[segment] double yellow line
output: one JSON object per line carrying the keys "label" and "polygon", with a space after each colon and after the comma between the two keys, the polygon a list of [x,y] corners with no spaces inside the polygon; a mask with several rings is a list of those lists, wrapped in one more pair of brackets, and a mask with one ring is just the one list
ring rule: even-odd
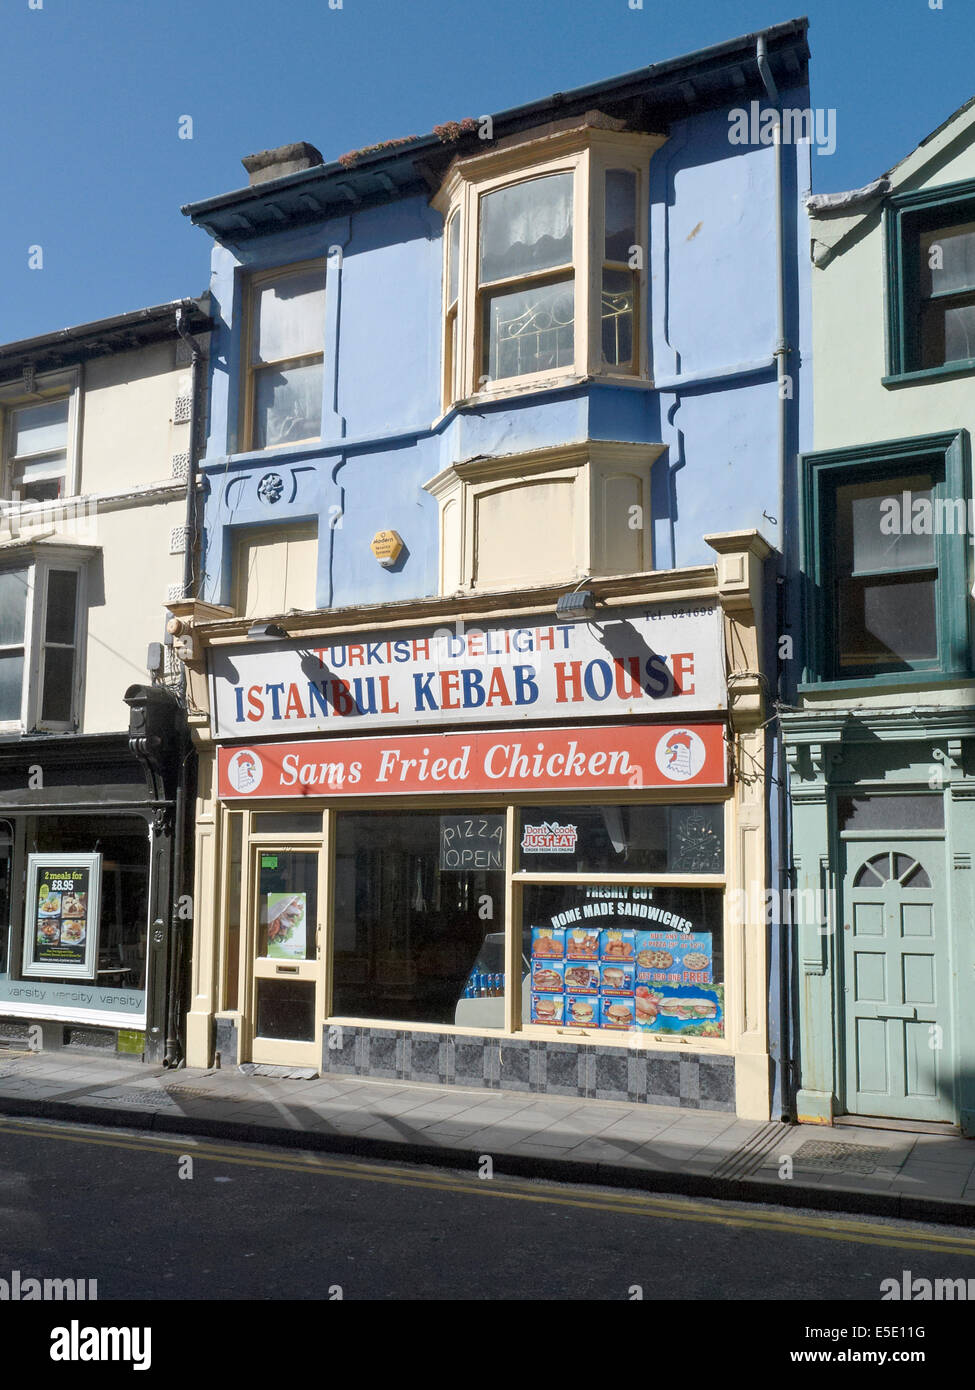
{"label": "double yellow line", "polygon": [[794,1213],[784,1209],[743,1208],[688,1198],[589,1190],[517,1179],[483,1179],[416,1167],[290,1151],[279,1153],[261,1148],[213,1143],[188,1137],[117,1137],[114,1133],[54,1123],[34,1123],[0,1119],[0,1135],[7,1133],[161,1155],[174,1159],[187,1154],[196,1159],[220,1164],[269,1169],[357,1182],[370,1182],[450,1193],[588,1210],[626,1216],[699,1223],[918,1251],[975,1257],[975,1235],[953,1234],[815,1214]]}

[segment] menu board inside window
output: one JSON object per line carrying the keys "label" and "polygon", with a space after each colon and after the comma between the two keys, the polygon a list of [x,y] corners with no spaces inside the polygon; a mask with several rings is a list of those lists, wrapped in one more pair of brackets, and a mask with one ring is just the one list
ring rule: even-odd
{"label": "menu board inside window", "polygon": [[23,972],[25,976],[94,980],[96,972],[102,854],[49,854],[28,855],[26,908],[23,953]]}
{"label": "menu board inside window", "polygon": [[533,1023],[668,1036],[723,1037],[724,1031],[723,891],[716,888],[575,884],[546,885],[530,884],[524,888],[523,915],[526,955],[531,956],[530,1018]]}

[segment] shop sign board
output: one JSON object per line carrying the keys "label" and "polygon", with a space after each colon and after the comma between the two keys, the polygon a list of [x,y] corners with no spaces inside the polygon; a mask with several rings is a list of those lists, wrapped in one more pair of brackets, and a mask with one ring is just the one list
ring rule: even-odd
{"label": "shop sign board", "polygon": [[484,626],[433,626],[287,641],[220,645],[209,650],[212,730],[216,738],[253,738],[258,735],[296,736],[304,733],[430,724],[455,725],[531,720],[660,716],[679,719],[726,708],[721,611],[716,601],[701,601],[614,609],[590,623],[547,623],[539,618],[508,620]]}
{"label": "shop sign board", "polygon": [[44,853],[28,855],[26,909],[23,950],[23,976],[94,980],[97,964],[101,854]]}
{"label": "shop sign board", "polygon": [[723,787],[728,779],[723,724],[653,724],[413,735],[390,735],[367,739],[325,739],[218,747],[218,789],[222,799],[246,799],[414,794],[560,792],[687,787]]}

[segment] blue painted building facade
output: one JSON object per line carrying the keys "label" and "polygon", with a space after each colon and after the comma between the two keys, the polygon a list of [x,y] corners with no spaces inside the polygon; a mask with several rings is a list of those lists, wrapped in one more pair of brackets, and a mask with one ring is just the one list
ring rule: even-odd
{"label": "blue painted building facade", "polygon": [[[793,458],[809,441],[808,234],[802,200],[809,188],[810,143],[734,140],[736,112],[808,110],[806,26],[799,20],[610,81],[326,162],[308,145],[249,159],[250,185],[184,209],[213,239],[209,417],[205,453],[198,461],[202,513],[200,590],[174,607],[195,699],[197,752],[213,774],[198,806],[197,987],[189,1018],[190,1062],[208,1064],[215,1050],[257,1060],[301,1059],[329,1069],[627,1096],[769,1117],[788,1108],[780,910],[764,911],[768,891],[786,886],[777,745],[764,727],[780,680],[776,635],[790,621],[777,596],[795,513]],[[220,704],[258,650],[277,672],[341,643],[447,628],[559,625],[558,597],[584,588],[598,615],[621,614],[641,656],[653,621],[669,624],[662,699],[645,713],[617,680],[618,718],[652,736],[686,726],[704,750],[708,727],[721,727],[727,774],[694,773],[670,800],[655,774],[622,799],[591,783],[569,804],[543,786],[529,806],[573,811],[581,856],[562,886],[525,877],[526,796],[485,793],[476,805],[503,823],[504,854],[459,893],[492,900],[497,969],[479,969],[491,951],[441,905],[438,931],[469,943],[454,963],[436,934],[421,948],[434,903],[447,901],[445,849],[412,843],[401,822],[428,814],[441,837],[464,789],[448,789],[435,817],[414,800],[343,801],[351,787],[304,802],[300,823],[281,783],[243,791],[230,785],[232,755],[250,749],[270,767],[276,738],[313,736],[330,747],[381,727],[366,708],[340,729],[296,704],[292,723],[228,726]],[[609,1007],[600,987],[577,1014],[571,990],[537,989],[530,931],[601,889],[614,901],[625,945],[629,906],[644,892],[712,944],[694,953],[709,963],[675,984],[675,941],[642,945],[658,961],[622,1012],[626,1038],[581,1025]],[[295,867],[299,854],[316,854],[320,934],[282,994],[266,932],[270,898],[313,891]],[[553,737],[565,716],[567,666],[531,717]],[[403,863],[386,863],[366,821],[371,806],[403,840]],[[410,918],[385,932],[370,884],[411,899]],[[445,697],[436,738],[477,726],[478,710]],[[277,816],[293,869],[262,868]],[[607,731],[608,706],[589,703],[572,728]],[[675,662],[685,645],[696,653],[697,686]],[[568,1034],[551,1044],[549,993]],[[711,639],[691,630],[696,613],[712,614]],[[610,643],[607,670],[636,670]],[[381,725],[411,734],[416,724],[403,712]],[[549,876],[566,862],[543,856]]]}

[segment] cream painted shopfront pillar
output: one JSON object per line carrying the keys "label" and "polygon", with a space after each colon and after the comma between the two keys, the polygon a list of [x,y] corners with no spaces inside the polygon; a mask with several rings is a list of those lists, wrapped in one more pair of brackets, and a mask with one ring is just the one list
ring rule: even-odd
{"label": "cream painted shopfront pillar", "polygon": [[[767,934],[764,908],[768,899],[767,856],[768,835],[767,798],[768,737],[765,727],[768,683],[763,673],[764,606],[763,601],[764,563],[773,551],[757,532],[708,536],[706,540],[718,553],[718,590],[724,617],[730,735],[732,741],[734,802],[730,876],[735,882],[726,905],[726,928],[737,940],[729,959],[739,962],[740,974],[729,994],[736,1002],[736,1108],[741,1117],[769,1119],[770,1084]],[[755,915],[756,904],[763,908],[761,916]]]}

